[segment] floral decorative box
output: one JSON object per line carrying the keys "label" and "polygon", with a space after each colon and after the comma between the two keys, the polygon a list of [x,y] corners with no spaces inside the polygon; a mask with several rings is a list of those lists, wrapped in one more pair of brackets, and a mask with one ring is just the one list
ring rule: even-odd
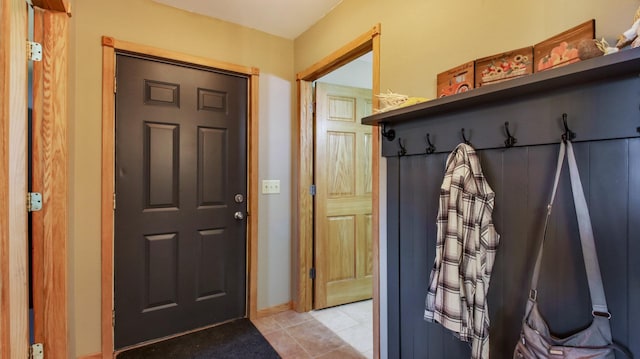
{"label": "floral decorative box", "polygon": [[548,39],[538,44],[534,45],[534,71],[538,72],[562,66],[579,61],[580,61],[578,48],[578,44],[583,40],[593,40],[595,36],[595,20],[593,19],[586,22]]}
{"label": "floral decorative box", "polygon": [[468,91],[474,88],[474,60],[466,63],[441,73],[437,74],[437,97],[439,98]]}
{"label": "floral decorative box", "polygon": [[533,73],[533,48],[531,46],[490,56],[476,60],[475,65],[475,86],[476,88],[490,84],[498,83],[507,80],[524,76]]}

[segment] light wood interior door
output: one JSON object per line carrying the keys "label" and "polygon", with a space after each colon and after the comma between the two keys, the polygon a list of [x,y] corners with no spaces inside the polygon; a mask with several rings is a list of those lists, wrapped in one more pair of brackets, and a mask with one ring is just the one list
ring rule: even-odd
{"label": "light wood interior door", "polygon": [[370,114],[372,110],[372,90],[320,83],[316,85],[315,181],[316,185],[315,210],[315,256],[316,279],[314,283],[314,309],[338,305],[371,298],[373,269],[372,254],[372,127],[360,124],[361,118]]}

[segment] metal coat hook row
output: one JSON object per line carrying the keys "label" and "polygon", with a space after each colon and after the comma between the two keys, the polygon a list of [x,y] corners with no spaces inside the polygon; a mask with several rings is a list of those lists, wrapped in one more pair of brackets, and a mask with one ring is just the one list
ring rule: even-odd
{"label": "metal coat hook row", "polygon": [[504,125],[505,130],[507,137],[507,139],[503,142],[505,143],[505,147],[509,148],[514,146],[515,143],[517,143],[517,139],[513,136],[511,134],[509,128],[509,123],[507,120]]}
{"label": "metal coat hook row", "polygon": [[427,147],[425,151],[426,154],[432,154],[436,151],[436,147],[432,144],[430,139],[430,135],[428,132],[426,135],[426,139]]}
{"label": "metal coat hook row", "polygon": [[393,140],[395,137],[395,130],[393,129],[386,130],[386,123],[384,122],[383,121],[382,126],[381,135],[387,139],[389,141],[393,141]]}
{"label": "metal coat hook row", "polygon": [[564,128],[564,132],[561,137],[564,143],[568,140],[573,140],[576,136],[577,135],[568,128],[567,119],[568,115],[565,113],[562,114],[562,119]]}
{"label": "metal coat hook row", "polygon": [[471,144],[469,140],[468,141],[465,135],[465,129],[463,128],[462,127],[461,132],[462,138],[465,144],[466,144],[470,146],[471,146]]}
{"label": "metal coat hook row", "polygon": [[405,156],[407,152],[407,151],[404,145],[403,144],[402,138],[398,138],[398,142],[400,150],[398,152],[398,156]]}

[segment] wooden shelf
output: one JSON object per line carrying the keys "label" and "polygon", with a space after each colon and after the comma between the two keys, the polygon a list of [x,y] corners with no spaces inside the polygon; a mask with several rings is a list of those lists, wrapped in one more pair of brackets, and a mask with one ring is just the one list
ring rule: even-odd
{"label": "wooden shelf", "polygon": [[583,61],[562,67],[499,83],[478,88],[467,92],[433,100],[377,114],[362,118],[362,124],[375,125],[382,123],[391,124],[426,118],[437,114],[450,113],[468,109],[475,106],[486,105],[493,102],[502,102],[520,97],[551,91],[566,87],[579,85],[632,73],[640,74],[640,48],[624,50],[620,52]]}

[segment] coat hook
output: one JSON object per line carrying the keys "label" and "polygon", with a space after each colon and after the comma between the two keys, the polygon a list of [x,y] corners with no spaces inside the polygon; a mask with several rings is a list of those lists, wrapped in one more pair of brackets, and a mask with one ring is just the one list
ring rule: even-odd
{"label": "coat hook", "polygon": [[564,143],[568,140],[573,140],[576,136],[577,135],[568,128],[567,119],[567,114],[563,112],[562,117],[564,128],[565,131],[561,137]]}
{"label": "coat hook", "polygon": [[507,120],[504,125],[507,137],[507,138],[504,143],[505,143],[505,147],[509,148],[514,146],[514,145],[517,141],[517,139],[510,134],[509,127],[509,123]]}
{"label": "coat hook", "polygon": [[428,132],[426,135],[426,141],[428,146],[426,149],[426,154],[431,154],[435,152],[436,148],[431,142],[430,139],[430,135]]}
{"label": "coat hook", "polygon": [[381,133],[383,137],[387,138],[388,141],[393,141],[393,140],[395,137],[395,130],[392,129],[386,130],[386,124],[384,121],[382,124],[382,128]]}
{"label": "coat hook", "polygon": [[470,145],[471,145],[470,141],[468,140],[467,139],[465,135],[465,130],[463,127],[461,130],[462,137],[465,144]]}
{"label": "coat hook", "polygon": [[398,152],[398,156],[402,156],[406,155],[407,152],[405,146],[403,144],[402,138],[398,138],[398,142],[400,149]]}

